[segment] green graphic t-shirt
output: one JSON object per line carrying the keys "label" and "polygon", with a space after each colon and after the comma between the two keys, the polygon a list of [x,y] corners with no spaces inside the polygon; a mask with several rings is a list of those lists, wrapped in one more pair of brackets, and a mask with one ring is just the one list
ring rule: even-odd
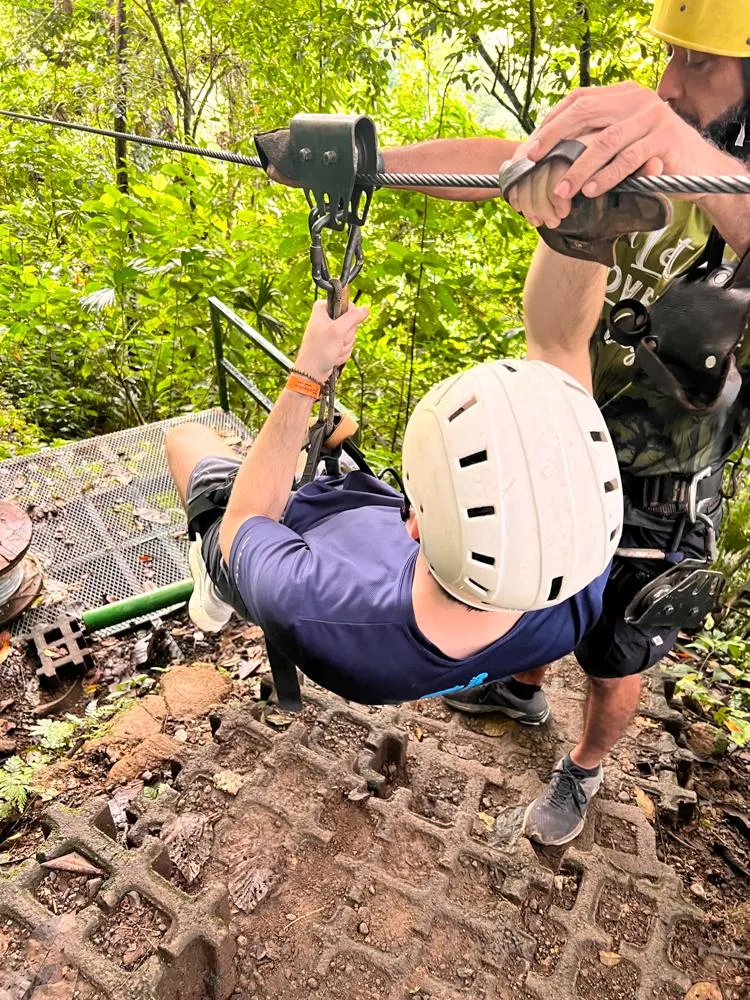
{"label": "green graphic t-shirt", "polygon": [[[602,325],[593,336],[590,347],[595,398],[603,412],[614,441],[621,469],[633,475],[650,476],[668,473],[692,474],[725,457],[742,443],[750,427],[750,337],[746,337],[736,360],[746,386],[730,410],[707,416],[697,416],[686,412],[660,390],[634,363],[634,351],[615,343]],[[616,265],[610,270],[605,297],[605,311],[625,298],[634,298],[648,305],[666,288],[670,281],[695,261],[705,247],[711,228],[710,220],[691,202],[674,200],[672,221],[666,229],[621,238],[616,247]]]}

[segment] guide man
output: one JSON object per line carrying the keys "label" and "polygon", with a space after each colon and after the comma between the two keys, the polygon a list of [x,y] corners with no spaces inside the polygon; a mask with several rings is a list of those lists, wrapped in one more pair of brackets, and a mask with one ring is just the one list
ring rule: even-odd
{"label": "guide man", "polygon": [[[524,294],[526,332],[530,340],[556,341],[561,354],[588,329],[594,397],[602,409],[618,455],[626,501],[626,517],[621,549],[656,550],[662,558],[616,557],[605,593],[603,614],[575,651],[590,681],[581,740],[552,774],[549,786],[527,811],[525,829],[528,836],[548,845],[566,843],[580,831],[587,806],[602,781],[602,760],[622,735],[639,702],[641,673],[670,651],[685,620],[654,628],[626,619],[626,610],[646,585],[664,571],[669,560],[710,555],[712,527],[719,528],[723,465],[747,437],[750,420],[750,338],[746,335],[750,305],[750,196],[689,195],[671,201],[671,221],[660,229],[618,238],[612,265],[566,256],[541,241],[534,255]],[[655,93],[632,82],[572,92],[559,103],[522,147],[494,137],[447,140],[384,151],[387,171],[493,172],[502,161],[528,159],[539,165],[508,193],[509,202],[533,225],[553,234],[571,214],[575,194],[595,199],[632,173],[721,175],[747,172],[750,149],[750,2],[746,0],[656,0],[650,30],[667,44],[669,60]],[[544,667],[447,698],[450,705],[467,712],[498,712],[536,726],[551,714],[542,687]],[[660,350],[638,350],[615,341],[604,320],[621,300],[661,304]],[[583,140],[585,150],[571,163],[544,160],[562,140]],[[439,190],[444,198],[480,200],[487,191]],[[729,267],[721,263],[724,242]]]}

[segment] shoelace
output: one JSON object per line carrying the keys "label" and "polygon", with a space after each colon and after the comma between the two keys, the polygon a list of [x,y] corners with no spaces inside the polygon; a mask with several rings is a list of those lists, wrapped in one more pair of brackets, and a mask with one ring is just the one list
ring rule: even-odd
{"label": "shoelace", "polygon": [[567,805],[568,799],[572,800],[580,816],[583,817],[583,808],[588,801],[579,779],[572,773],[563,767],[552,770],[547,776],[550,781],[549,794],[549,801],[552,806],[561,809]]}

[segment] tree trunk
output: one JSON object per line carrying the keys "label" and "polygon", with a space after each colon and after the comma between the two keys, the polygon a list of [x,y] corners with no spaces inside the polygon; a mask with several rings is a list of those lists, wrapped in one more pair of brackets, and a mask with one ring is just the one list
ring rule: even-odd
{"label": "tree trunk", "polygon": [[[127,70],[126,61],[127,39],[127,21],[126,0],[116,0],[115,27],[115,61],[116,67],[114,131],[127,132]],[[119,190],[125,194],[128,190],[127,141],[117,137],[115,144],[116,183]]]}
{"label": "tree trunk", "polygon": [[577,11],[582,18],[584,24],[584,28],[579,49],[579,84],[582,88],[591,86],[590,64],[591,50],[591,41],[590,20],[588,6],[584,1],[577,4]]}

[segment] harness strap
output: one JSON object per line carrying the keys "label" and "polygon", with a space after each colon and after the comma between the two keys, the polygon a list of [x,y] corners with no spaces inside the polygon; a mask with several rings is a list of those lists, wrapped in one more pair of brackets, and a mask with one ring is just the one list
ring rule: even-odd
{"label": "harness strap", "polygon": [[[642,477],[622,472],[621,478],[624,493],[635,508],[660,518],[670,518],[682,513],[687,513],[691,497],[691,485],[696,477],[669,474]],[[697,502],[720,496],[724,463],[720,467],[695,482],[693,499]]]}
{"label": "harness strap", "polygon": [[683,387],[673,373],[658,356],[656,340],[647,337],[642,340],[635,349],[635,359],[640,368],[649,376],[666,395],[675,400],[682,409],[693,414],[709,415],[717,411],[726,411],[734,404],[742,387],[742,378],[737,368],[733,353],[728,357],[721,379],[719,390],[711,402],[695,404],[689,399]]}
{"label": "harness strap", "polygon": [[299,680],[296,667],[293,661],[284,655],[266,636],[266,648],[275,687],[278,705],[283,711],[296,712],[302,710],[302,701]]}

